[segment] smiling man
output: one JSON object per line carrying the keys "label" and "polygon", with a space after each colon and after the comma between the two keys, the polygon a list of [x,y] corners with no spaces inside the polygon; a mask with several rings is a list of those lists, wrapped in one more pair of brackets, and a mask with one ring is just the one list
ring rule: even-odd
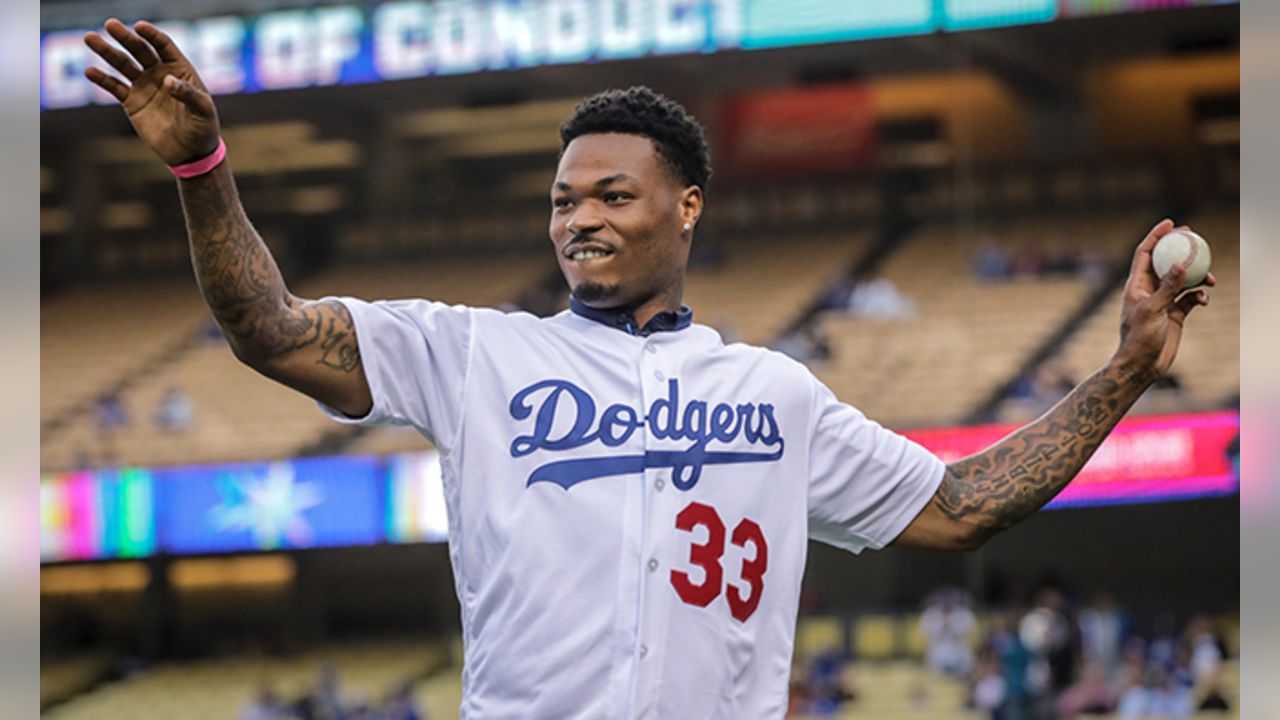
{"label": "smiling man", "polygon": [[300,299],[290,293],[239,202],[212,100],[191,64],[164,33],[146,22],[130,28],[112,19],[105,28],[128,52],[121,52],[93,33],[85,39],[124,79],[90,67],[87,77],[118,98],[135,129],[177,176],[198,284],[239,359],[266,375],[314,398],[339,422],[413,425],[440,448],[465,651],[461,716],[469,718],[783,718],[799,595],[809,537],[857,552],[889,546],[968,550],[1040,508],[1064,488],[1144,389],[1170,368],[1188,312],[1208,299],[1202,290],[1178,296],[1184,270],[1177,267],[1160,282],[1151,269],[1151,248],[1174,224],[1163,220],[1138,244],[1126,289],[1119,347],[1112,359],[1042,417],[982,453],[949,465],[838,400],[804,366],[769,350],[724,342],[681,304],[686,264],[711,170],[701,128],[679,105],[644,88],[605,92],[585,100],[561,128],[562,152],[551,193],[550,239],[571,291],[571,309],[548,319],[416,300]]}

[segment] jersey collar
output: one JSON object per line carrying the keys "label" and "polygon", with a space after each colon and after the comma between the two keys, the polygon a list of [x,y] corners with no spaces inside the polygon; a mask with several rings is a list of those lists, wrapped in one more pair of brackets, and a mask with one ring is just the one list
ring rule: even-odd
{"label": "jersey collar", "polygon": [[646,337],[655,332],[679,331],[689,327],[692,322],[692,309],[682,304],[678,311],[663,311],[656,314],[642,327],[638,327],[633,313],[623,309],[599,309],[590,307],[570,296],[570,309],[574,314],[635,336]]}

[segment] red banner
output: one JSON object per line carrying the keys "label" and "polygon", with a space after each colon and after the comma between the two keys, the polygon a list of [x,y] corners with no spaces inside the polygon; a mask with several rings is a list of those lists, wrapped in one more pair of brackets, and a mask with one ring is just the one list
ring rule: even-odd
{"label": "red banner", "polygon": [[777,174],[845,171],[869,165],[874,158],[876,144],[875,123],[870,91],[861,85],[838,85],[746,94],[727,99],[722,107],[720,135],[722,142],[717,162],[740,174]]}
{"label": "red banner", "polygon": [[[1238,450],[1229,450],[1235,441],[1238,449],[1239,414],[1234,411],[1139,417],[1125,420],[1115,429],[1073,481],[1048,507],[1111,504],[1224,495],[1238,493]],[[991,425],[975,427],[911,431],[903,433],[920,443],[948,462],[981,451],[1018,429],[1018,425]]]}

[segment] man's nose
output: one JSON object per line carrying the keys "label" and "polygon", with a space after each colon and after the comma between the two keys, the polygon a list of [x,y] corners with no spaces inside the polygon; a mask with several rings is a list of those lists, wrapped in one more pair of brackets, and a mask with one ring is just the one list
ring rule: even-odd
{"label": "man's nose", "polygon": [[603,226],[602,218],[593,207],[591,203],[582,203],[575,209],[568,222],[566,227],[573,235],[581,235],[600,230]]}

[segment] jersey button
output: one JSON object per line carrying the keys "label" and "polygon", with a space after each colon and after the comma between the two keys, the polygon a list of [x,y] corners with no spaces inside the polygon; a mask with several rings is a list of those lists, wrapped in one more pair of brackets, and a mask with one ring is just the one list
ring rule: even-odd
{"label": "jersey button", "polygon": [[648,650],[646,645],[641,645],[639,649],[639,656],[644,659],[647,655]]}
{"label": "jersey button", "polygon": [[657,348],[653,343],[645,344],[645,351],[652,354],[657,352]]}
{"label": "jersey button", "polygon": [[650,572],[654,572],[658,569],[659,563],[655,558],[651,558],[648,562],[647,567]]}
{"label": "jersey button", "polygon": [[654,376],[657,380],[661,381],[665,380],[665,375],[660,371],[655,370]]}
{"label": "jersey button", "polygon": [[657,491],[661,492],[665,486],[665,482],[663,478],[660,477],[655,480],[655,487]]}

